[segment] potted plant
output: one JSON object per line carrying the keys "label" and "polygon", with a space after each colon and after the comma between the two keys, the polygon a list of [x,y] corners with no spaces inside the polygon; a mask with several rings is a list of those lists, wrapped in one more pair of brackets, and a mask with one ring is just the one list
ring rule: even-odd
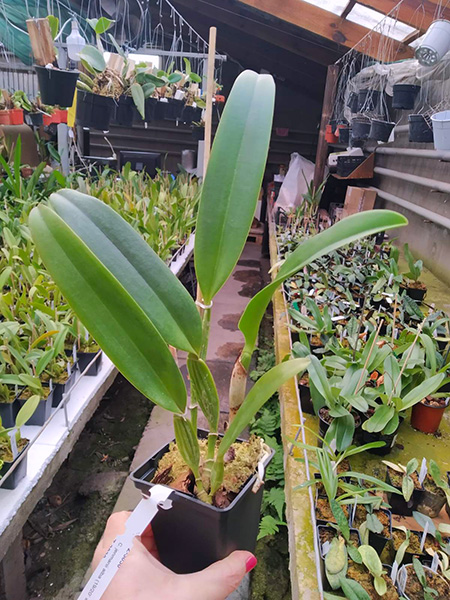
{"label": "potted plant", "polygon": [[387,466],[387,482],[394,487],[397,491],[401,491],[401,495],[393,495],[388,498],[392,513],[409,516],[417,507],[423,496],[423,485],[419,480],[419,476],[417,472],[418,463],[417,459],[411,459],[406,466],[389,462],[385,460],[381,461]]}
{"label": "potted plant", "polygon": [[[222,439],[218,435],[219,401],[216,387],[205,359],[207,347],[210,315],[214,296],[227,280],[238,260],[250,229],[261,184],[270,138],[274,100],[274,84],[271,77],[247,71],[238,77],[224,111],[212,149],[198,213],[195,243],[195,266],[201,294],[197,305],[179,281],[142,239],[121,217],[99,200],[71,190],[62,191],[52,196],[48,206],[39,205],[32,210],[29,221],[32,235],[40,256],[64,296],[101,347],[126,377],[145,395],[174,414],[176,444],[166,445],[133,474],[137,486],[148,491],[163,459],[168,470],[165,479],[160,472],[158,481],[174,482],[174,462],[181,463],[195,496],[174,490],[172,510],[161,512],[153,528],[162,563],[179,572],[197,570],[224,556],[235,548],[252,549],[257,535],[262,488],[253,494],[258,462],[264,468],[271,454],[261,441],[237,442],[238,435],[283,382],[305,370],[308,359],[289,360],[278,365],[261,377],[245,397],[247,375],[261,320],[275,288],[310,261],[310,248],[318,256],[364,235],[406,223],[405,219],[396,213],[373,211],[351,217],[324,231],[287,258],[274,281],[256,295],[242,316],[239,324],[247,342],[233,372],[230,390],[230,424]],[[254,453],[242,487],[230,493],[225,475],[233,470],[236,452]],[[189,405],[183,379],[167,344],[188,352],[188,364],[193,400]],[[210,433],[197,432],[197,417],[199,406],[207,418]]]}
{"label": "potted plant", "polygon": [[424,492],[420,501],[417,507],[417,511],[426,515],[432,518],[436,518],[440,513],[447,500],[450,498],[450,488],[447,481],[442,474],[438,465],[433,459],[430,459],[428,472],[423,483]]}
{"label": "potted plant", "polygon": [[[13,427],[6,428],[0,423],[0,480],[5,477],[12,466],[18,460],[28,444],[29,440],[21,437],[20,430],[31,418],[39,400],[39,396],[31,396],[18,413]],[[6,478],[1,487],[8,490],[15,489],[22,479],[25,477],[27,468],[26,455],[10,476]]]}
{"label": "potted plant", "polygon": [[411,426],[416,429],[424,433],[433,434],[437,432],[445,411],[449,403],[450,398],[447,393],[442,394],[436,393],[438,394],[430,394],[413,407],[411,415]]}
{"label": "potted plant", "polygon": [[420,260],[415,261],[413,256],[409,249],[407,242],[404,246],[404,254],[408,264],[409,270],[405,275],[407,281],[404,285],[407,295],[418,302],[422,301],[426,294],[427,288],[425,284],[420,281],[420,277],[422,273],[423,266],[423,262]]}
{"label": "potted plant", "polygon": [[[78,70],[69,70],[61,69],[53,64],[48,64],[44,66],[34,65],[38,79],[39,90],[41,99],[44,104],[52,106],[68,107],[72,106],[77,82],[79,74]],[[59,26],[59,19],[51,14],[47,17],[53,39],[57,37]]]}
{"label": "potted plant", "polygon": [[444,600],[449,597],[450,591],[450,586],[447,580],[437,573],[433,572],[430,568],[422,565],[418,559],[414,557],[412,564],[402,566],[398,574],[398,588],[400,592],[406,600],[417,600],[421,598],[425,599]]}
{"label": "potted plant", "polygon": [[[23,112],[23,108],[21,108],[18,102],[13,100],[12,94],[5,90],[1,90],[0,107],[0,124],[7,125],[22,125],[24,121]],[[16,102],[18,105],[16,107]]]}

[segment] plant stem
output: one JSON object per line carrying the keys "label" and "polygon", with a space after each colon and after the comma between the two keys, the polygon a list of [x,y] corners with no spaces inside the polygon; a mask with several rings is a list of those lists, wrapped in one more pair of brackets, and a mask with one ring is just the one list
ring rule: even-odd
{"label": "plant stem", "polygon": [[206,360],[209,338],[210,329],[211,307],[206,309],[202,309],[202,315],[201,313],[202,321],[202,343],[200,353],[200,357],[204,360]]}
{"label": "plant stem", "polygon": [[364,378],[364,373],[370,360],[371,355],[375,346],[377,339],[383,323],[385,319],[381,319],[377,329],[376,334],[373,341],[369,352],[364,364],[362,372],[355,391],[355,395],[359,392],[359,388]]}

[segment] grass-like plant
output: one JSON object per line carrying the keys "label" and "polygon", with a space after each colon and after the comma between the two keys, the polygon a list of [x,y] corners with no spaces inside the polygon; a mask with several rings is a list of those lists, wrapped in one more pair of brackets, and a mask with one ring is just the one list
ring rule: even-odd
{"label": "grass-like plant", "polygon": [[[350,217],[304,243],[286,259],[274,280],[250,301],[238,325],[245,336],[245,346],[237,362],[230,384],[230,405],[233,418],[223,438],[218,443],[219,399],[216,386],[206,361],[210,318],[214,298],[232,272],[243,250],[256,208],[269,147],[275,92],[273,78],[247,71],[239,75],[228,100],[216,136],[202,190],[197,222],[195,245],[195,268],[201,292],[196,304],[179,281],[129,224],[102,202],[72,190],[64,190],[50,197],[48,205],[36,207],[30,215],[30,227],[37,249],[50,273],[75,312],[117,367],[144,395],[174,414],[175,433],[179,450],[195,477],[198,498],[211,503],[223,480],[225,454],[256,413],[283,383],[306,368],[309,361],[304,358],[283,362],[264,374],[246,395],[246,380],[261,320],[274,292],[282,282],[314,259],[356,239],[407,224],[405,217],[390,211],[371,211]],[[188,405],[185,384],[168,345],[188,352],[187,364],[191,383],[191,399]],[[197,430],[198,407],[202,410],[209,424],[208,446],[205,460],[201,461]]]}

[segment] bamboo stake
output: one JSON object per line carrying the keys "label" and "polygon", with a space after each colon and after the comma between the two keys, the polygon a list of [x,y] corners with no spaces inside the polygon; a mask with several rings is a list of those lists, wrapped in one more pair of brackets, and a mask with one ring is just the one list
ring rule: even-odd
{"label": "bamboo stake", "polygon": [[397,305],[398,297],[398,293],[396,293],[395,298],[394,304],[393,319],[392,328],[392,332],[391,343],[393,347],[394,345],[394,341],[395,327],[396,317]]}
{"label": "bamboo stake", "polygon": [[356,387],[355,395],[359,392],[359,388],[361,384],[364,377],[364,373],[366,369],[370,359],[382,326],[384,322],[384,319],[381,319],[377,329],[376,334],[373,341],[369,352],[367,357],[366,358],[360,378]]}
{"label": "bamboo stake", "polygon": [[209,33],[209,43],[207,69],[206,109],[205,114],[205,129],[204,152],[204,175],[206,171],[209,160],[210,154],[212,131],[212,114],[214,87],[215,54],[216,52],[216,41],[217,31],[216,27],[211,27]]}

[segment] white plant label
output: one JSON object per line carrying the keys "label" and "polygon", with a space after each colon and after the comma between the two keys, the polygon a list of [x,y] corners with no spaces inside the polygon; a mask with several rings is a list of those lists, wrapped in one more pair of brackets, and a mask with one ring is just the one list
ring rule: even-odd
{"label": "white plant label", "polygon": [[328,553],[330,549],[331,543],[327,541],[325,541],[322,546],[322,554],[324,558]]}
{"label": "white plant label", "polygon": [[15,428],[13,431],[9,431],[8,434],[10,438],[11,451],[13,456],[14,461],[19,454],[18,450],[17,443],[16,439],[17,431]]}
{"label": "white plant label", "polygon": [[425,525],[424,530],[422,535],[420,547],[421,551],[423,551],[425,543],[429,528],[429,525],[428,520]]}
{"label": "white plant label", "polygon": [[71,374],[71,367],[70,362],[67,362],[67,371],[69,378]]}
{"label": "white plant label", "polygon": [[391,571],[391,579],[394,585],[395,585],[398,573],[399,566],[397,562],[398,561],[394,561]]}
{"label": "white plant label", "polygon": [[425,478],[427,474],[427,462],[425,456],[422,461],[420,470],[419,475],[419,481],[421,485],[422,485]]}
{"label": "white plant label", "polygon": [[77,351],[76,342],[74,342],[72,349],[72,357],[75,364],[77,357]]}
{"label": "white plant label", "polygon": [[53,389],[53,381],[51,378],[49,381],[49,387],[50,393]]}
{"label": "white plant label", "polygon": [[406,569],[404,567],[398,571],[398,580],[399,590],[403,593],[405,589],[406,585],[407,573]]}
{"label": "white plant label", "polygon": [[357,505],[358,498],[356,496],[355,499],[352,509],[352,513],[351,515],[350,526],[352,527],[353,525],[356,513]]}
{"label": "white plant label", "polygon": [[432,571],[436,573],[438,569],[439,563],[439,557],[437,552],[435,552],[433,556],[432,562],[430,567]]}
{"label": "white plant label", "polygon": [[100,600],[113,578],[119,568],[131,550],[133,543],[135,537],[141,535],[151,522],[161,507],[166,508],[165,504],[173,490],[165,486],[155,485],[150,492],[150,497],[142,499],[126,522],[126,528],[124,533],[115,539],[96,569],[78,598],[78,600]]}

